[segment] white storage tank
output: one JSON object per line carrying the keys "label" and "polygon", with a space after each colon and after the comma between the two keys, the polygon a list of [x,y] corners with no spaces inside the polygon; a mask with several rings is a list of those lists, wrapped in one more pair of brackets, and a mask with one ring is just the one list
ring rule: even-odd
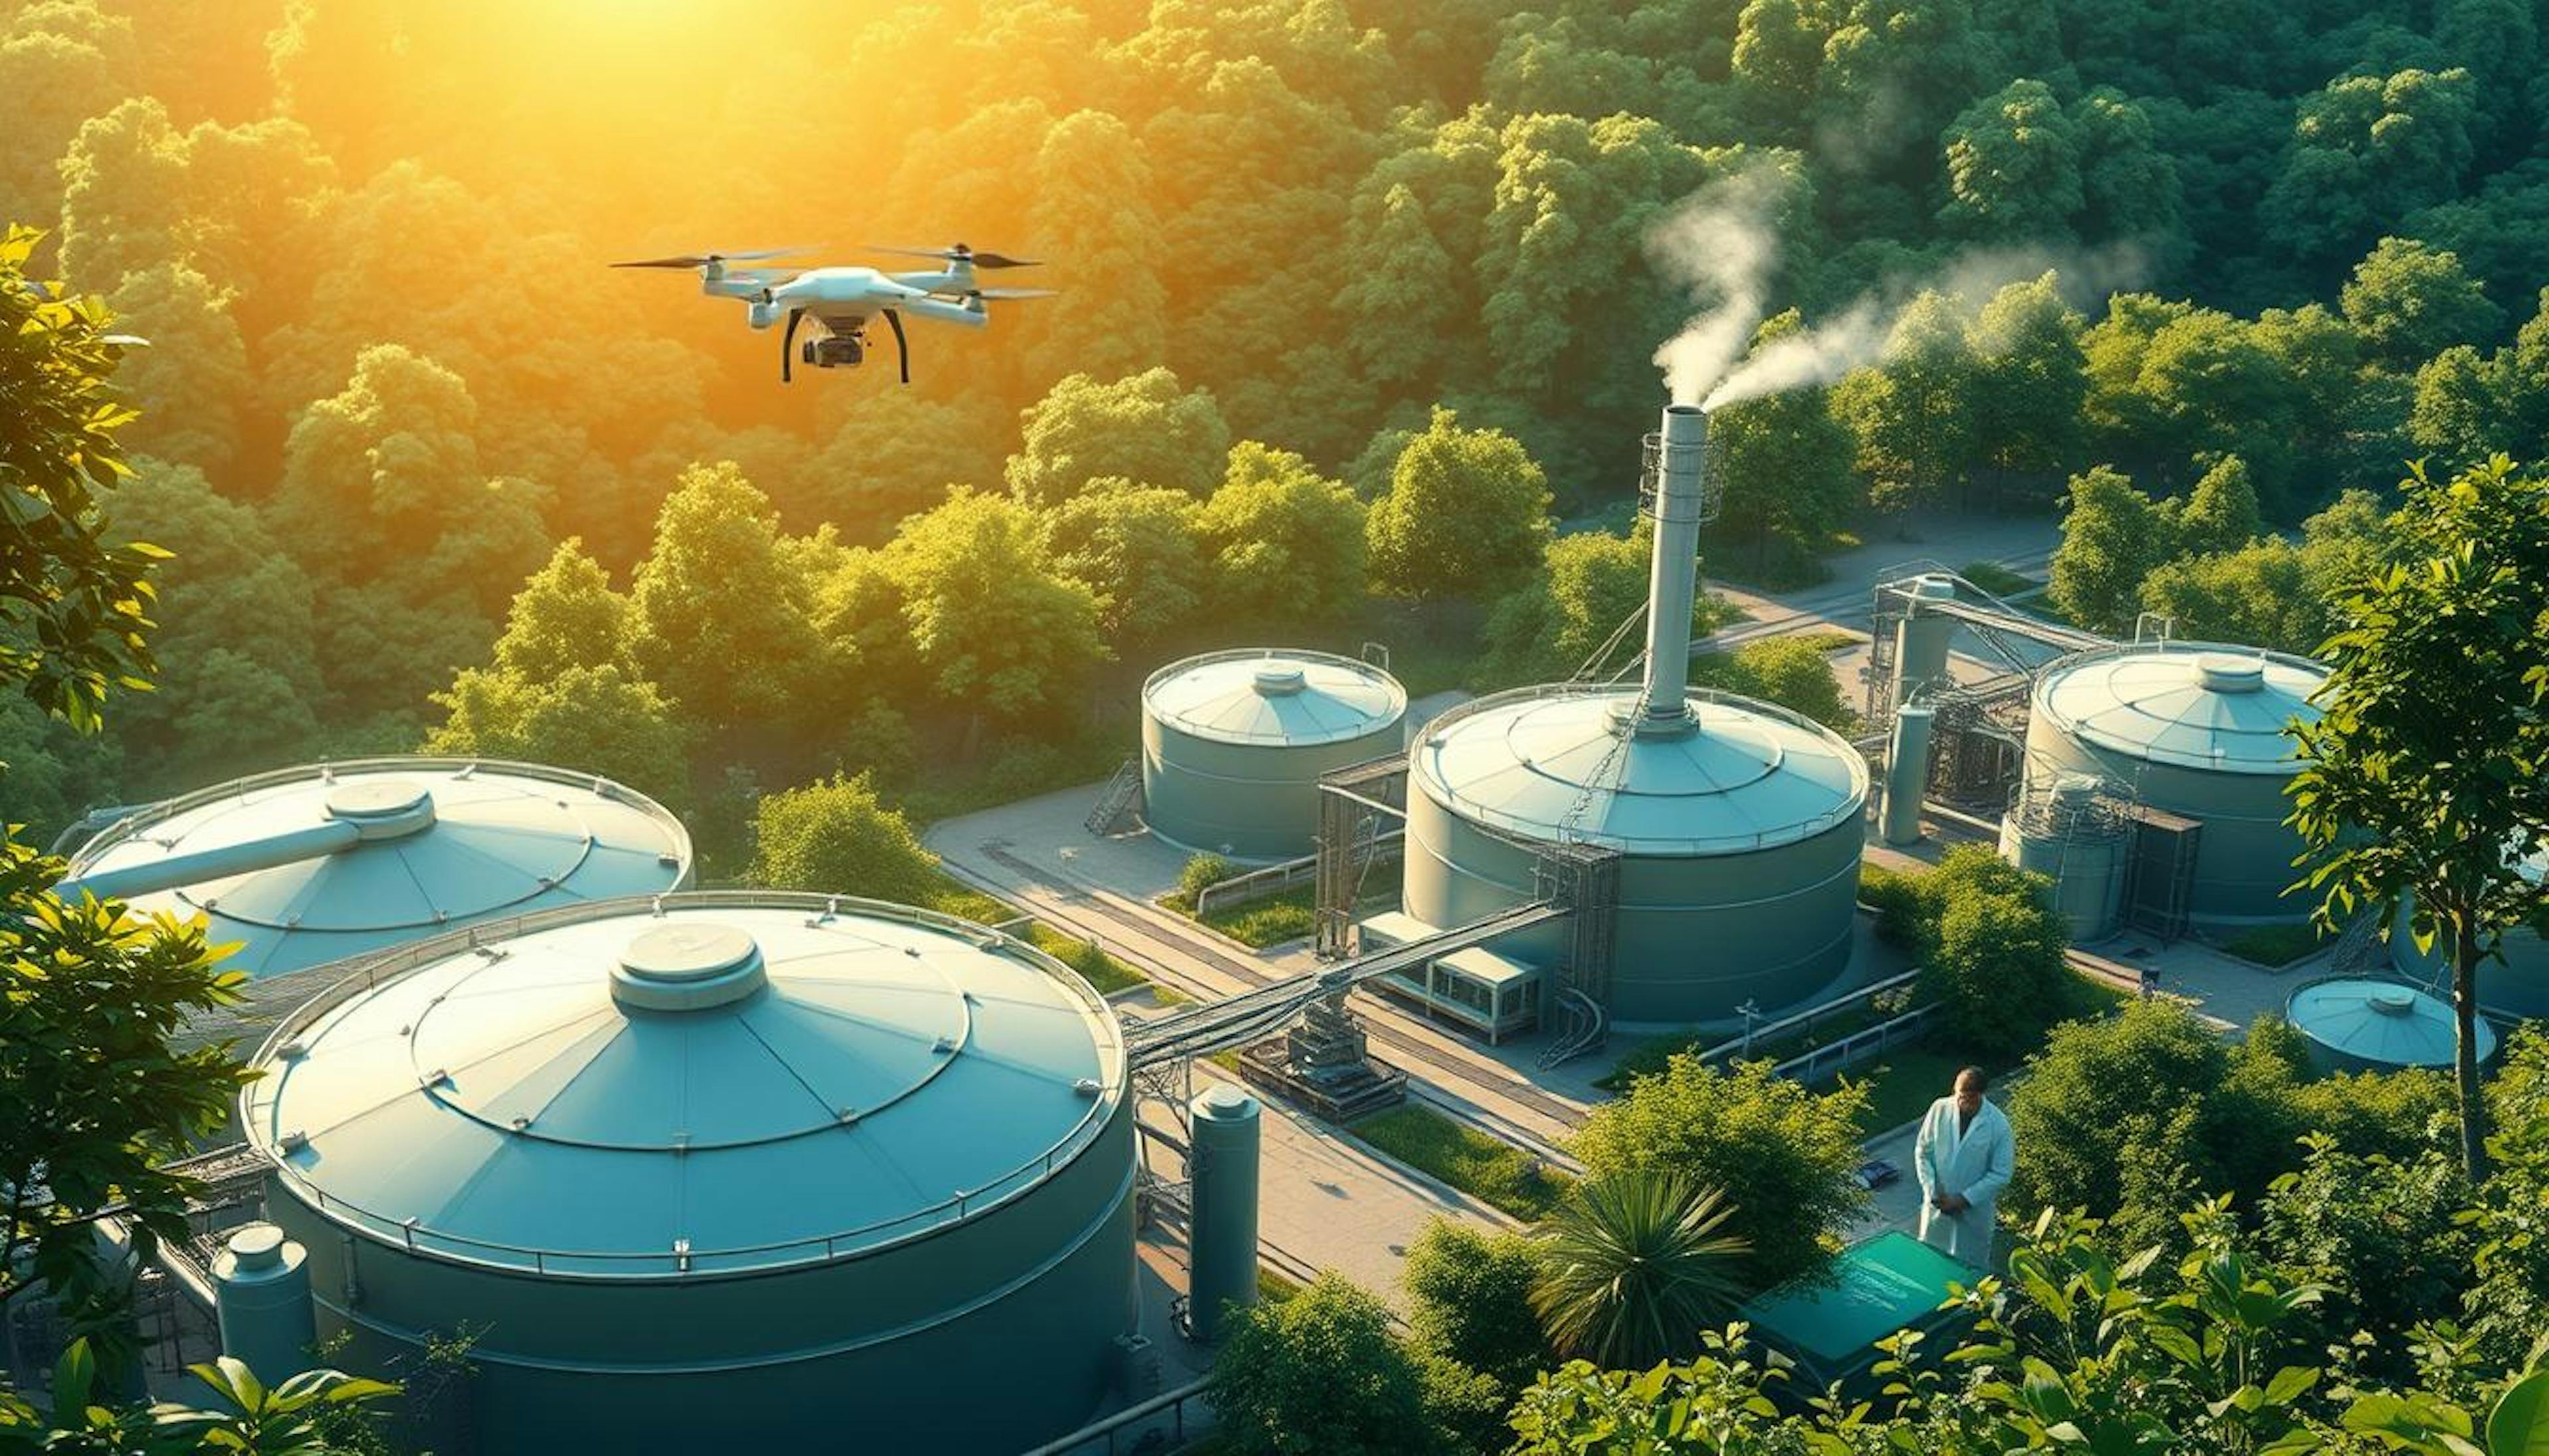
{"label": "white storage tank", "polygon": [[[2310,1041],[2313,1059],[2322,1072],[2390,1071],[2412,1067],[2449,1069],[2456,1064],[2457,1029],[2453,1007],[2410,986],[2388,980],[2337,977],[2311,982],[2297,989],[2287,1001],[2286,1021]],[[2482,1064],[2494,1058],[2498,1038],[2484,1018],[2477,1023],[2477,1058]]]}
{"label": "white storage tank", "polygon": [[515,934],[464,933],[399,952],[276,1029],[240,1105],[249,1139],[271,1160],[268,1217],[307,1248],[321,1331],[351,1336],[347,1367],[375,1371],[434,1333],[475,1328],[470,1422],[481,1451],[1017,1451],[1077,1428],[1107,1391],[1119,1337],[1135,1331],[1133,1153],[1127,1059],[1116,1019],[1086,981],[1019,941],[935,913],[834,896],[715,891],[559,909]]}
{"label": "white storage tank", "polygon": [[402,757],[299,767],[231,781],[152,806],[102,831],[73,857],[62,891],[122,895],[136,913],[204,914],[210,943],[239,945],[223,965],[261,979],[369,955],[478,922],[563,905],[677,889],[691,882],[691,838],[678,819],[646,795],[615,782],[555,768],[496,761]]}
{"label": "white storage tank", "polygon": [[2199,927],[2227,928],[2306,919],[2315,903],[2311,895],[2286,893],[2301,875],[2292,864],[2304,848],[2300,835],[2283,822],[2292,809],[2284,789],[2304,766],[2289,724],[2316,721],[2320,710],[2309,700],[2327,677],[2322,665],[2297,656],[2210,643],[2149,643],[2095,649],[2047,665],[2035,682],[2027,738],[2025,795],[2049,797],[2063,775],[2084,774],[2113,780],[2142,806],[2201,822],[2187,911]]}
{"label": "white storage tank", "polygon": [[1402,751],[1406,691],[1387,672],[1358,660],[1296,649],[1246,649],[1195,656],[1158,671],[1144,684],[1142,767],[1145,818],[1153,834],[1177,846],[1246,861],[1281,861],[1308,856],[1315,851],[1320,775],[1330,771]]}

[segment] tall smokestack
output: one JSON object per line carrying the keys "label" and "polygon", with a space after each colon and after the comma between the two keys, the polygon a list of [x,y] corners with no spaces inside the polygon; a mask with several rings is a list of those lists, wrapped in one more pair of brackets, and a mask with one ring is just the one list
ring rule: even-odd
{"label": "tall smokestack", "polygon": [[1650,438],[1654,489],[1651,511],[1655,523],[1647,633],[1645,698],[1638,728],[1641,733],[1674,733],[1685,731],[1692,720],[1687,701],[1691,618],[1697,588],[1697,543],[1700,526],[1714,514],[1705,486],[1705,412],[1695,404],[1675,404],[1664,409],[1660,433]]}

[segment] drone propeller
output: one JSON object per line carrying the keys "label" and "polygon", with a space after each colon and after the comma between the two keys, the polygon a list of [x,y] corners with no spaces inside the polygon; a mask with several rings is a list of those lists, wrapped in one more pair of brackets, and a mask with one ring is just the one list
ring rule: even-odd
{"label": "drone propeller", "polygon": [[870,251],[909,256],[935,258],[954,263],[967,263],[979,268],[1004,268],[1038,266],[1039,260],[1013,258],[1000,253],[976,250],[961,242],[945,248],[931,249],[877,245],[871,245]]}
{"label": "drone propeller", "polygon": [[811,246],[792,246],[748,251],[712,252],[696,255],[680,255],[662,258],[614,263],[609,266],[624,268],[695,268],[723,263],[780,257],[816,250]]}

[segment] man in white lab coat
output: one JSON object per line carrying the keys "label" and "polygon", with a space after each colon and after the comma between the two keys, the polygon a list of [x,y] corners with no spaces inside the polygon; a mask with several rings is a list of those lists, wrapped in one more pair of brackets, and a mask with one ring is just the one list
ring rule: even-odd
{"label": "man in white lab coat", "polygon": [[1951,1095],[1937,1099],[1924,1118],[1917,1139],[1915,1161],[1924,1201],[1918,1236],[1935,1248],[1977,1268],[1989,1265],[1996,1226],[1996,1198],[2014,1171],[2014,1142],[2007,1117],[1984,1098],[1986,1079],[1980,1068],[1968,1066],[1958,1071]]}

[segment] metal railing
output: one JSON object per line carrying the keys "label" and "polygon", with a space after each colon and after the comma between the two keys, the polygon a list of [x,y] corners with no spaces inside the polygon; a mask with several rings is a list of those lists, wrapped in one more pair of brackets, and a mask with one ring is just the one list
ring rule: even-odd
{"label": "metal railing", "polygon": [[[1189,1423],[1188,1406],[1205,1398],[1212,1384],[1210,1375],[1126,1409],[1069,1435],[1026,1452],[1024,1456],[1113,1456],[1142,1448],[1138,1444],[1164,1429],[1169,1444],[1159,1449],[1173,1452],[1184,1448],[1201,1422]],[[1128,1439],[1137,1444],[1129,1446],[1121,1443]]]}
{"label": "metal railing", "polygon": [[983,951],[1019,957],[1044,972],[1088,1014],[1109,1095],[1098,1096],[1071,1131],[1040,1154],[997,1178],[915,1211],[868,1225],[759,1244],[656,1251],[545,1249],[432,1230],[332,1195],[292,1165],[260,1124],[279,1083],[262,1077],[239,1094],[240,1124],[278,1182],[330,1221],[427,1257],[568,1278],[662,1279],[768,1269],[868,1254],[991,1210],[1036,1186],[1101,1137],[1123,1099],[1129,1059],[1121,1025],[1104,999],[1061,962],[1014,936],[939,912],[850,896],[763,890],[710,890],[579,903],[493,921],[377,955],[280,1021],[249,1062],[264,1070],[290,1041],[346,1002],[406,975],[495,943],[552,929],[638,914],[701,908],[809,911],[809,926],[845,914],[916,925],[966,939]]}
{"label": "metal railing", "polygon": [[1315,880],[1318,866],[1317,857],[1313,855],[1254,869],[1207,885],[1195,895],[1193,914],[1199,920],[1217,906],[1233,903],[1243,904],[1274,895]]}
{"label": "metal railing", "polygon": [[1700,1062],[1714,1064],[1747,1056],[1750,1046],[1794,1033],[1812,1031],[1819,1023],[1844,1014],[1887,993],[1911,988],[1923,973],[1917,968],[1889,977],[1800,1012],[1752,1029],[1748,1036],[1722,1043],[1698,1053]]}
{"label": "metal railing", "polygon": [[[1372,733],[1389,721],[1403,720],[1408,700],[1404,688],[1382,669],[1360,659],[1309,649],[1238,648],[1208,653],[1175,662],[1158,670],[1145,679],[1141,698],[1148,712],[1153,694],[1162,682],[1199,668],[1229,662],[1258,661],[1287,661],[1341,668],[1361,680],[1385,684],[1391,691],[1391,710],[1348,731],[1333,731],[1323,737],[1283,738],[1278,741],[1297,744],[1351,740]],[[1182,732],[1212,740],[1216,735],[1190,729],[1164,715],[1160,721]],[[1275,742],[1274,736],[1255,741]]]}
{"label": "metal railing", "polygon": [[1863,1029],[1780,1062],[1772,1068],[1774,1075],[1808,1085],[1927,1034],[1928,1025],[1942,1009],[1935,1003],[1915,1008],[1876,1026]]}
{"label": "metal railing", "polygon": [[419,756],[389,756],[308,764],[256,774],[145,805],[96,832],[80,849],[71,865],[73,875],[99,847],[141,836],[143,831],[200,807],[236,800],[260,790],[314,781],[330,782],[337,775],[406,771],[423,773],[487,774],[527,778],[580,788],[640,812],[672,835],[685,864],[693,859],[690,833],[680,819],[644,793],[606,777],[544,766],[498,759]]}

